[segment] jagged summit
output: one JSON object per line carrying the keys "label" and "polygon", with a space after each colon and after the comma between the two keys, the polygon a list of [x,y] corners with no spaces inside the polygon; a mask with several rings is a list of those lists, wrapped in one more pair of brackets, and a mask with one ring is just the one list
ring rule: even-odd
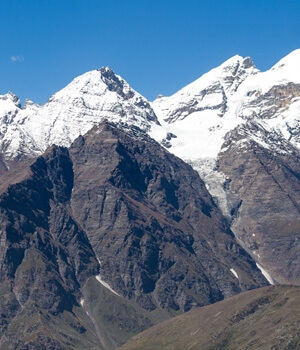
{"label": "jagged summit", "polygon": [[161,120],[165,120],[169,123],[173,123],[177,120],[183,119],[188,115],[192,113],[213,110],[217,110],[218,116],[223,116],[227,109],[227,101],[230,95],[236,92],[241,83],[249,76],[257,73],[258,71],[249,57],[246,58],[236,55],[226,61],[218,67],[211,70],[170,97],[160,98],[153,102],[154,109]]}
{"label": "jagged summit", "polygon": [[[19,157],[41,154],[48,146],[55,144],[69,146],[76,137],[85,133],[101,120],[106,119],[115,122],[121,121],[138,126],[144,130],[149,130],[152,124],[159,124],[156,116],[148,101],[142,96],[130,87],[128,83],[109,68],[105,67],[98,70],[94,70],[77,77],[64,88],[56,93],[42,106],[26,103],[25,108],[15,105],[16,98],[14,99],[9,95],[10,99],[5,104],[2,109],[0,100],[0,115],[6,121],[5,128],[0,136],[0,148],[4,152],[5,159],[10,160]],[[8,120],[9,114],[14,116]]]}
{"label": "jagged summit", "polygon": [[13,102],[14,105],[19,108],[21,107],[21,105],[19,97],[14,94],[13,93],[9,91],[8,93],[4,95],[0,95],[0,100],[4,101],[8,101],[6,100]]}
{"label": "jagged summit", "polygon": [[[299,138],[297,132],[299,125],[299,118],[297,114],[300,108],[298,96],[300,95],[300,71],[297,67],[300,50],[296,50],[265,72],[260,72],[255,66],[250,57],[244,58],[238,55],[233,56],[218,67],[213,69],[195,81],[180,90],[172,96],[156,99],[153,103],[153,107],[160,120],[164,125],[168,132],[178,136],[167,143],[171,151],[187,160],[209,157],[216,157],[222,146],[226,133],[248,120],[263,122],[266,128],[278,130],[286,140],[292,139],[295,145],[299,143]],[[154,133],[154,137],[163,139],[162,133]]]}
{"label": "jagged summit", "polygon": [[256,68],[254,63],[250,56],[246,56],[248,57],[243,57],[239,55],[234,55],[223,63],[218,67],[216,68],[220,68],[224,70],[229,69],[232,67],[242,66],[242,67],[246,69],[252,67]]}
{"label": "jagged summit", "polygon": [[103,66],[100,68],[96,70],[101,72],[101,74],[109,73],[110,75],[111,73],[114,74],[115,74],[111,67],[107,66]]}
{"label": "jagged summit", "polygon": [[21,109],[21,103],[19,98],[14,94],[10,92],[7,93],[3,95],[0,95],[0,120],[3,120],[8,119],[4,117],[15,115],[17,110]]}
{"label": "jagged summit", "polygon": [[[54,101],[60,98],[66,98],[70,99],[81,98],[83,99],[87,97],[85,95],[101,96],[107,92],[107,96],[106,100],[109,100],[109,97],[113,100],[113,95],[108,92],[115,92],[121,98],[125,100],[131,99],[135,103],[137,99],[139,99],[146,104],[146,99],[138,93],[132,89],[126,81],[121,77],[113,72],[113,70],[109,67],[103,67],[96,70],[89,71],[77,77],[70,83],[64,88],[51,97],[48,102]],[[154,116],[152,119],[155,120]]]}

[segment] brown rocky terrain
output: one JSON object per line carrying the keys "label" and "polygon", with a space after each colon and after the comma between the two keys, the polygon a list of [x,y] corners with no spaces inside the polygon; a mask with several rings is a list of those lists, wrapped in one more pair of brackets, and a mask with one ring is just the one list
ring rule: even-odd
{"label": "brown rocky terrain", "polygon": [[220,154],[218,165],[218,170],[223,172],[227,178],[225,187],[229,202],[232,202],[231,214],[232,220],[231,228],[240,242],[265,268],[276,282],[283,284],[299,284],[300,268],[299,256],[300,252],[300,184],[299,151],[287,143],[282,142],[278,143],[280,148],[276,150],[265,147],[251,139],[247,141],[247,133],[255,131],[257,135],[261,134],[266,138],[276,140],[273,135],[258,127],[250,124],[237,129],[228,136],[228,140],[224,147],[225,151]]}
{"label": "brown rocky terrain", "polygon": [[195,350],[213,350],[218,349],[229,350],[246,349],[253,350],[262,349],[267,350],[284,349],[295,350],[300,348],[300,337],[299,333],[300,321],[300,310],[299,306],[300,298],[300,287],[290,286],[272,286],[243,293],[212,305],[196,309],[155,326],[135,337],[120,349],[125,350],[184,350],[188,349]]}
{"label": "brown rocky terrain", "polygon": [[221,300],[235,294],[267,284],[251,257],[236,241],[225,219],[211,198],[198,174],[188,165],[168,152],[138,129],[115,125],[104,122],[84,136],[80,136],[69,149],[54,146],[49,149],[21,174],[12,169],[11,185],[5,186],[9,181],[3,181],[0,199],[0,250],[0,310],[1,316],[0,349],[112,349],[126,341],[131,336],[172,315]]}
{"label": "brown rocky terrain", "polygon": [[[139,139],[119,130],[112,125],[104,124],[99,129],[95,129],[84,137],[78,138],[70,149],[70,155],[73,161],[74,175],[74,185],[71,202],[73,215],[87,234],[95,252],[101,263],[101,274],[117,292],[128,298],[133,298],[143,307],[150,310],[159,307],[185,311],[196,305],[203,305],[256,285],[262,283],[261,277],[249,265],[253,264],[249,257],[236,243],[233,236],[220,212],[213,202],[198,174],[182,161],[165,151],[145,134],[135,131]],[[238,279],[230,272],[230,268],[236,269],[241,278]]]}

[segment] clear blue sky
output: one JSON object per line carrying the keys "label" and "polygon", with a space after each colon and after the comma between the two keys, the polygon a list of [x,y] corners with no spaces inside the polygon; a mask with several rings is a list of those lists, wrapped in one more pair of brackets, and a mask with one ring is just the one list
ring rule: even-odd
{"label": "clear blue sky", "polygon": [[128,81],[131,86],[152,101],[159,93],[169,95],[234,55],[251,56],[259,70],[266,70],[291,51],[300,47],[300,0],[138,0],[0,0],[0,95],[12,90],[23,102],[27,97],[36,102],[43,103],[54,93],[63,87],[75,77],[87,71],[105,66],[109,66],[118,74]]}

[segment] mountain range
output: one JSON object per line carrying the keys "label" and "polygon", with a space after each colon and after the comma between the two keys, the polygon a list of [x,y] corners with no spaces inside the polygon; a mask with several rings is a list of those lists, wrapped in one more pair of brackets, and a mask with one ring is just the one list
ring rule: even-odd
{"label": "mountain range", "polygon": [[127,82],[108,67],[86,73],[76,78],[41,106],[27,100],[23,107],[15,94],[0,95],[0,227],[0,270],[1,316],[0,349],[114,349],[138,332],[178,314],[229,298],[235,295],[270,284],[300,285],[300,214],[300,168],[299,164],[300,130],[300,50],[296,50],[281,60],[267,72],[260,72],[249,57],[234,56],[170,97],[159,96],[154,102],[150,102],[130,87]]}

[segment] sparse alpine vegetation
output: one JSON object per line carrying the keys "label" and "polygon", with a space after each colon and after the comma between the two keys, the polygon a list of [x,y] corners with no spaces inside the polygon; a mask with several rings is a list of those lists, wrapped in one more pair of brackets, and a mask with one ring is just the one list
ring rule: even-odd
{"label": "sparse alpine vegetation", "polygon": [[300,348],[300,336],[299,332],[300,326],[300,287],[282,286],[274,286],[243,293],[212,305],[197,309],[162,323],[136,336],[119,350],[184,350],[188,349],[195,350],[213,350],[217,349],[228,350],[247,349],[251,350],[262,349],[266,350],[277,349],[284,349],[295,350]]}

